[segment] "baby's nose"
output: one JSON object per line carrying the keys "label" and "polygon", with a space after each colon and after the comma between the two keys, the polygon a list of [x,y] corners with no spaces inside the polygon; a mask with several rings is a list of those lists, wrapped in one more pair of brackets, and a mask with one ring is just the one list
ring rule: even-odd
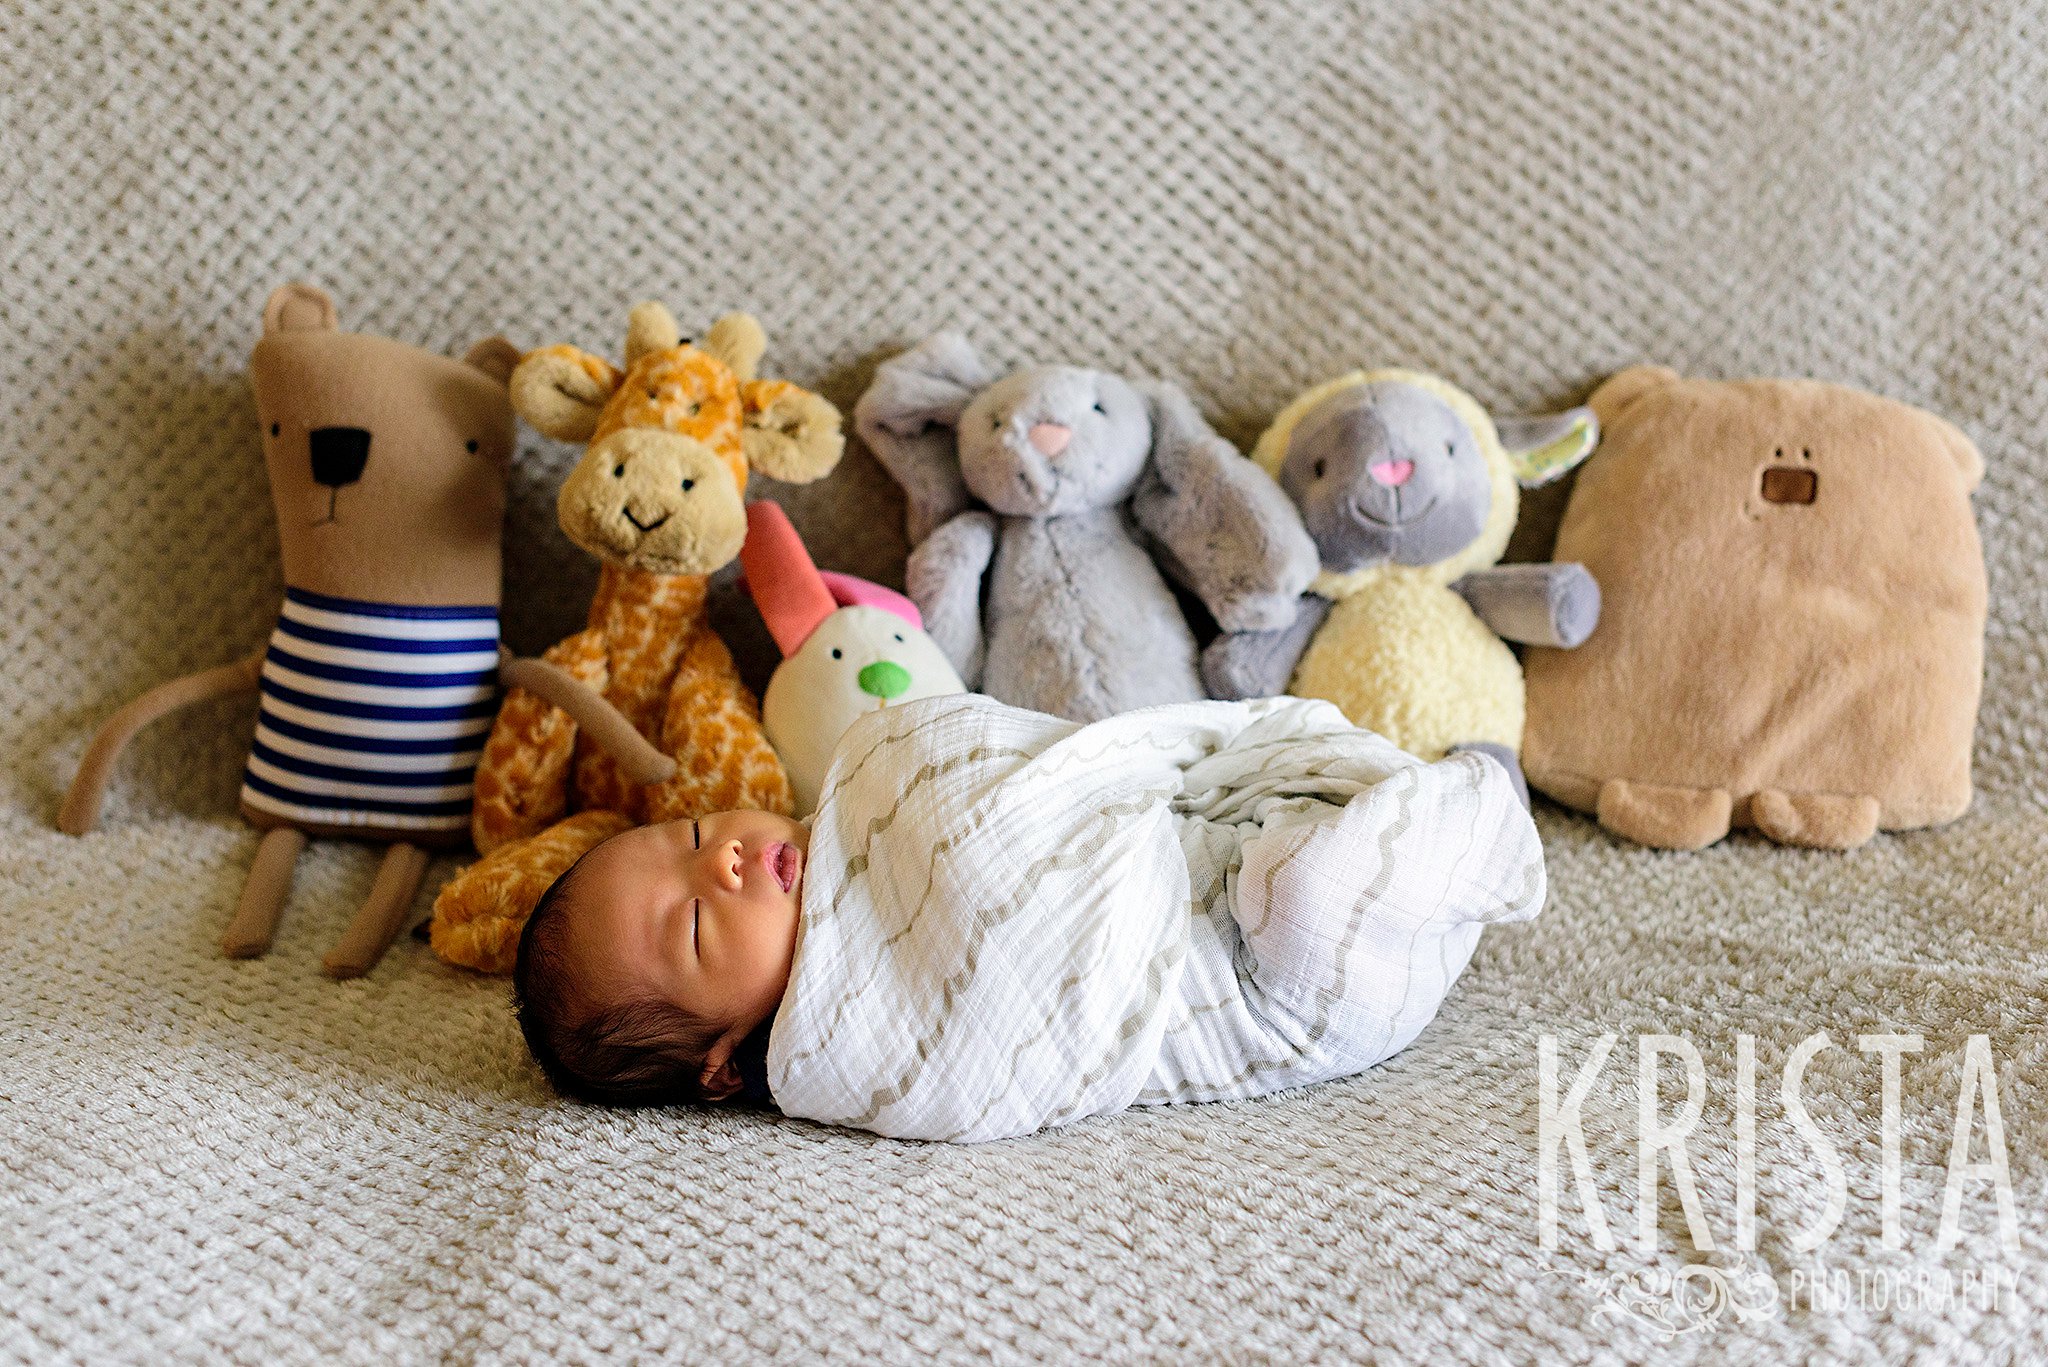
{"label": "baby's nose", "polygon": [[1027,432],[1027,437],[1032,446],[1048,458],[1054,458],[1063,453],[1070,443],[1072,434],[1071,428],[1058,424],[1046,422],[1033,425]]}

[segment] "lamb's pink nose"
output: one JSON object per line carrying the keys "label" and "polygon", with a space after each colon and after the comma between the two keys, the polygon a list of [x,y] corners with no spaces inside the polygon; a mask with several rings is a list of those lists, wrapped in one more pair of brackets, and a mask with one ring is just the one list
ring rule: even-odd
{"label": "lamb's pink nose", "polygon": [[1032,446],[1049,459],[1060,455],[1070,444],[1072,433],[1070,427],[1052,423],[1040,423],[1034,425],[1028,430],[1027,437]]}
{"label": "lamb's pink nose", "polygon": [[1414,462],[1409,459],[1376,463],[1369,467],[1369,473],[1373,480],[1385,486],[1398,487],[1405,484],[1412,476],[1414,469]]}

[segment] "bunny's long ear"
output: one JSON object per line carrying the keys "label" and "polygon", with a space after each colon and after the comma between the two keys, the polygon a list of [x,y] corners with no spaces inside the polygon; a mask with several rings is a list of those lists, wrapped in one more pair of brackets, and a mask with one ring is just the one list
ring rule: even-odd
{"label": "bunny's long ear", "polygon": [[747,507],[748,532],[740,556],[748,590],[785,659],[794,655],[815,630],[838,606],[788,517],[776,503],[758,500]]}
{"label": "bunny's long ear", "polygon": [[957,431],[960,416],[978,392],[995,379],[963,333],[942,330],[917,347],[883,364],[854,409],[857,432],[907,494],[909,539],[913,547],[923,542],[936,528],[969,506],[970,496],[959,469]]}

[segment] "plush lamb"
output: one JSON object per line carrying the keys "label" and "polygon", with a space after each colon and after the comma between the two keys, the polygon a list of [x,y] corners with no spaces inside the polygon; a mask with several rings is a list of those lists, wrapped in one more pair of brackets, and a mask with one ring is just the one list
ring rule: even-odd
{"label": "plush lamb", "polygon": [[1161,568],[1199,599],[1227,631],[1259,631],[1285,626],[1316,569],[1315,549],[1274,481],[1209,429],[1186,395],[1162,383],[1139,384],[1096,369],[1039,365],[999,377],[959,332],[942,332],[884,365],[854,411],[862,438],[906,491],[912,555],[907,568],[908,592],[967,686],[1012,704],[1086,723],[1144,706],[1202,698],[1197,643]]}
{"label": "plush lamb", "polygon": [[1429,374],[1393,369],[1351,373],[1309,390],[1281,412],[1255,449],[1254,458],[1293,499],[1320,552],[1323,570],[1290,625],[1271,632],[1230,632],[1212,643],[1203,660],[1205,682],[1220,699],[1286,692],[1334,701],[1350,720],[1429,760],[1455,749],[1479,749],[1501,761],[1522,787],[1519,761],[1525,710],[1523,673],[1503,639],[1570,649],[1584,640],[1599,620],[1600,588],[1583,566],[1571,564],[1498,565],[1518,516],[1518,485],[1539,485],[1564,473],[1593,450],[1599,427],[1590,409],[1495,421],[1466,393]]}

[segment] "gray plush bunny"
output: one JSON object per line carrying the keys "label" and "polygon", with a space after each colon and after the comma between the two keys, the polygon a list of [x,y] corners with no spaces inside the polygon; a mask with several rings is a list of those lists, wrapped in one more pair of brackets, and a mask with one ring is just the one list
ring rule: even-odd
{"label": "gray plush bunny", "polygon": [[1161,569],[1198,598],[1226,631],[1265,631],[1289,624],[1317,565],[1315,549],[1288,500],[1270,477],[1211,430],[1184,393],[1160,382],[1135,383],[1102,371],[1068,366],[1034,366],[999,378],[958,332],[946,331],[884,364],[855,409],[856,430],[906,491],[912,555],[906,570],[907,590],[967,685],[1011,704],[1088,722],[1143,706],[1203,698],[1196,642]]}

